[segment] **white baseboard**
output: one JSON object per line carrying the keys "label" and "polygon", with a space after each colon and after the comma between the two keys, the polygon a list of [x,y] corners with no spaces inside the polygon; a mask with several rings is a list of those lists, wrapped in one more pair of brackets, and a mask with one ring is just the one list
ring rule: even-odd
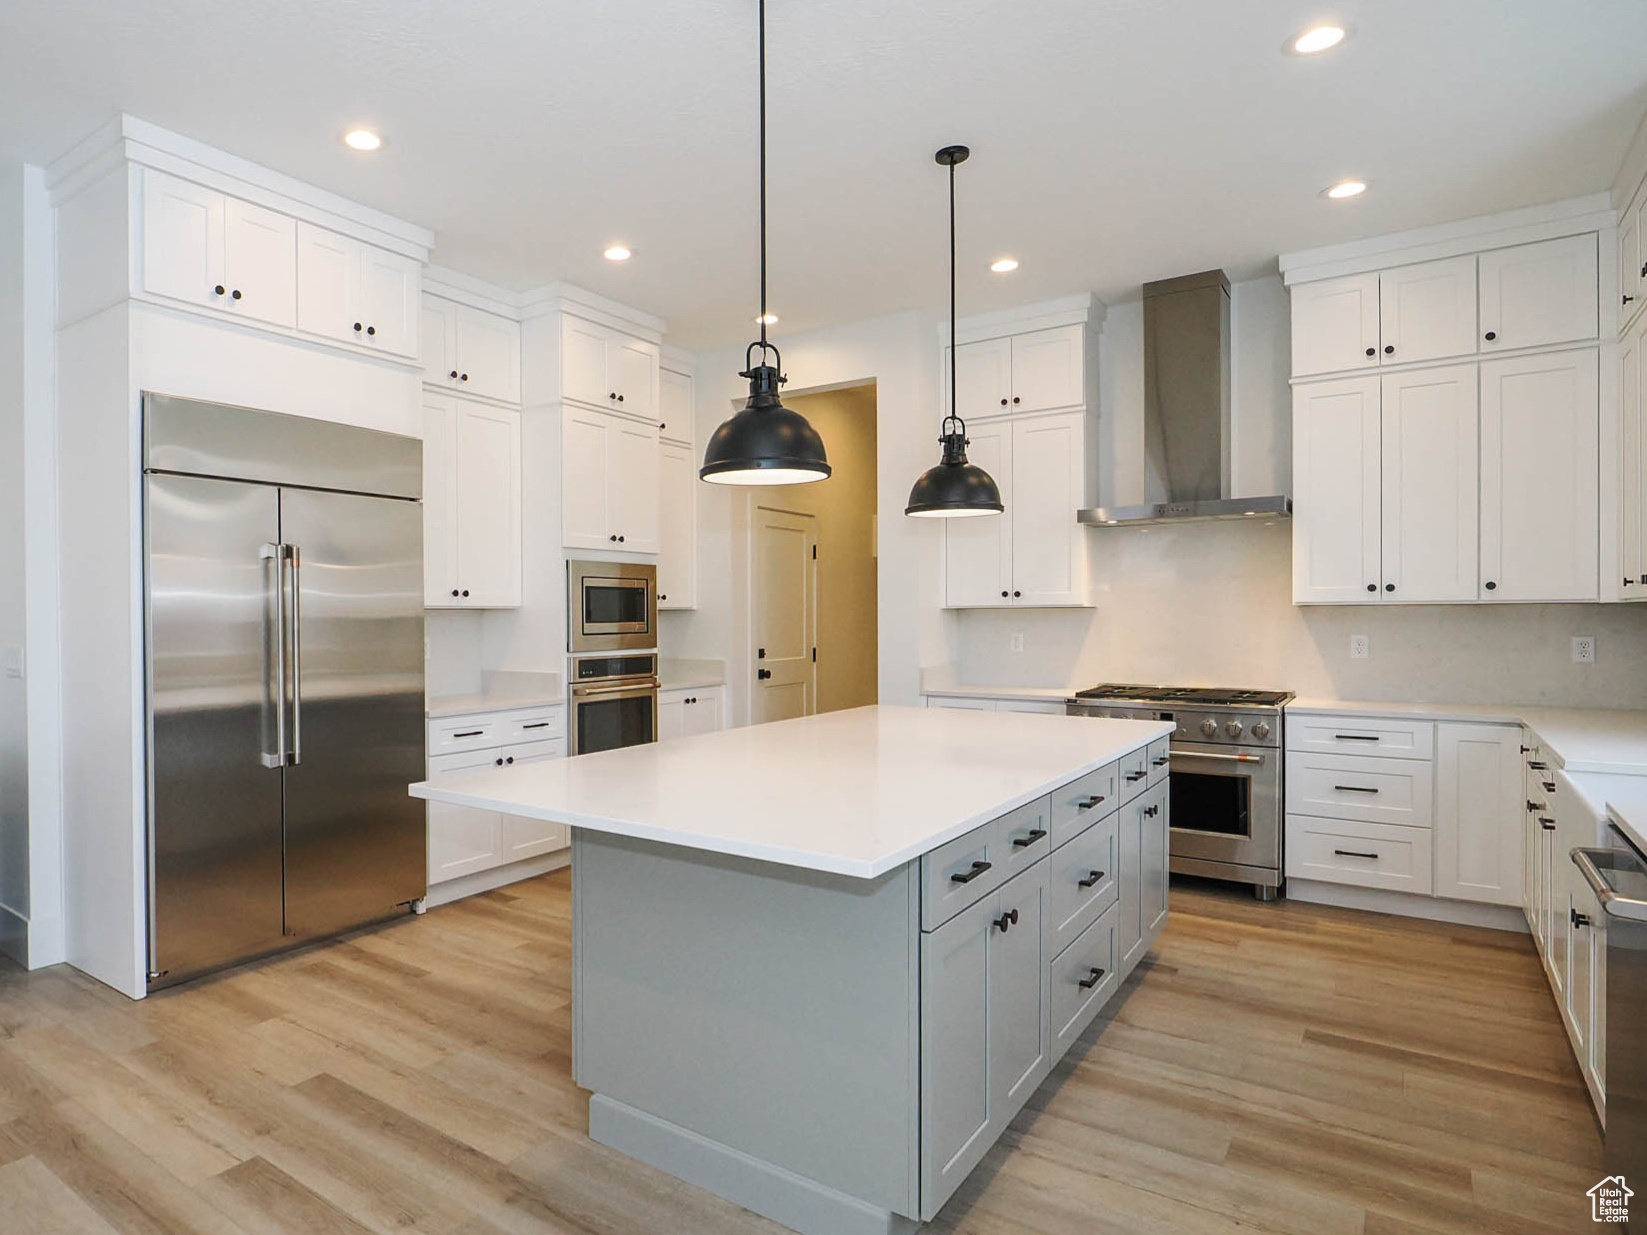
{"label": "white baseboard", "polygon": [[589,1103],[589,1134],[592,1139],[724,1198],[805,1235],[913,1235],[920,1223],[880,1208],[600,1094],[594,1094]]}
{"label": "white baseboard", "polygon": [[538,876],[568,866],[571,859],[571,849],[567,848],[551,853],[429,886],[425,899],[427,909]]}
{"label": "white baseboard", "polygon": [[1446,899],[1387,890],[1356,887],[1320,881],[1287,878],[1284,896],[1293,900],[1522,933],[1529,933],[1521,908]]}

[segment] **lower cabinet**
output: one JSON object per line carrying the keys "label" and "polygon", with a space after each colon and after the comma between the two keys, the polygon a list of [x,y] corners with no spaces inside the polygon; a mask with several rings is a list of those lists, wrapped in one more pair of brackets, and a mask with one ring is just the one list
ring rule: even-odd
{"label": "lower cabinet", "polygon": [[726,727],[726,703],[724,686],[704,687],[660,691],[658,703],[658,741],[716,731]]}
{"label": "lower cabinet", "polygon": [[[571,839],[567,826],[490,811],[431,802],[428,807],[428,883],[433,886],[567,848]],[[443,751],[472,742],[473,748],[432,755],[427,763],[430,776],[479,771],[566,757],[564,707],[539,710],[484,714],[431,724],[430,749]],[[532,734],[532,741],[509,741],[510,736]]]}
{"label": "lower cabinet", "polygon": [[1163,782],[1124,805],[1119,813],[1118,846],[1120,889],[1116,930],[1121,963],[1128,971],[1144,953],[1164,923],[1167,910],[1169,785]]}

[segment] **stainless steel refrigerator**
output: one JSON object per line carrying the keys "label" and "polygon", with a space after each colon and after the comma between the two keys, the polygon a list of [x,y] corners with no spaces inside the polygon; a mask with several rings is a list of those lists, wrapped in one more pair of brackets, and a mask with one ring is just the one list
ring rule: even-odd
{"label": "stainless steel refrigerator", "polygon": [[424,681],[421,441],[309,419],[148,394],[144,396],[150,989],[401,913],[426,892],[426,814],[406,789],[424,774]]}

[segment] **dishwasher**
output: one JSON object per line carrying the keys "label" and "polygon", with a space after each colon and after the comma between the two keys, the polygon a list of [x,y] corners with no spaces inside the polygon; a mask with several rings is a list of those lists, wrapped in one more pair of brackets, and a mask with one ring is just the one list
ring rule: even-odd
{"label": "dishwasher", "polygon": [[[1571,858],[1597,895],[1606,918],[1606,1090],[1605,1163],[1609,1177],[1621,1176],[1628,1181],[1647,1181],[1647,859],[1618,828],[1608,827],[1608,848],[1576,848]],[[1618,1225],[1620,1230],[1647,1232],[1647,1216]]]}

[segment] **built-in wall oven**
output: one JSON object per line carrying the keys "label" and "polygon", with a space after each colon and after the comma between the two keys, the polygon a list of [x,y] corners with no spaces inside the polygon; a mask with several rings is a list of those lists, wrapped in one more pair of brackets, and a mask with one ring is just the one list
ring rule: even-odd
{"label": "built-in wall oven", "polygon": [[575,654],[655,650],[658,646],[656,565],[627,562],[568,561],[568,650]]}
{"label": "built-in wall oven", "polygon": [[657,740],[659,680],[657,654],[649,653],[579,657],[571,659],[570,716],[570,754],[577,755],[643,744]]}

